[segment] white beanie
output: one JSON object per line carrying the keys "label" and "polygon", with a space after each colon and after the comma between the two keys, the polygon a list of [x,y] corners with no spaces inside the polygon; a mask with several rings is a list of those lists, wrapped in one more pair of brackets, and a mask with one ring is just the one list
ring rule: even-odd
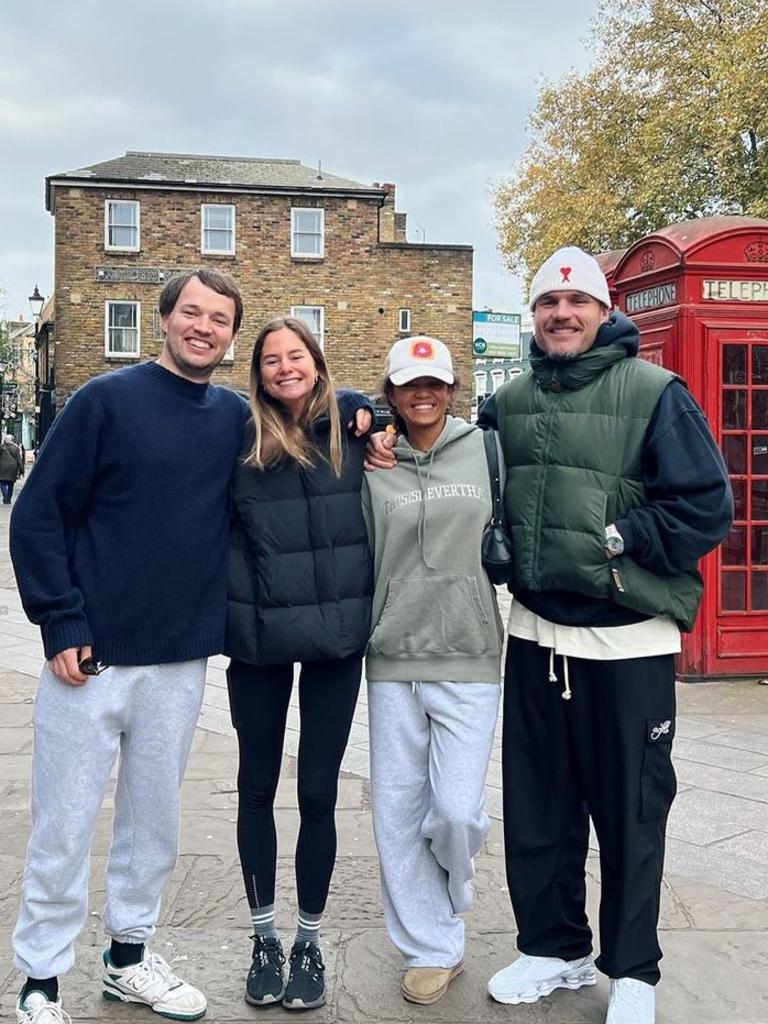
{"label": "white beanie", "polygon": [[561,291],[579,291],[591,296],[610,309],[611,305],[609,290],[606,278],[595,259],[578,247],[572,246],[559,249],[544,262],[531,280],[529,304],[532,311],[538,299],[546,293]]}

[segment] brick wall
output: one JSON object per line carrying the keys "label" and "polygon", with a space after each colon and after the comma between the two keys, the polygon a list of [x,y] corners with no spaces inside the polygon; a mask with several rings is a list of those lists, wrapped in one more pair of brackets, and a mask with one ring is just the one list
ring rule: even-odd
{"label": "brick wall", "polygon": [[[404,244],[404,215],[394,213],[394,185],[381,206],[378,197],[350,199],[320,196],[296,197],[56,186],[55,215],[56,377],[58,402],[91,377],[132,361],[105,357],[105,303],[108,299],[141,302],[141,359],[157,356],[163,340],[153,336],[153,317],[161,284],[99,282],[95,269],[136,267],[189,269],[204,264],[233,273],[244,295],[245,316],[231,365],[223,364],[216,372],[216,381],[247,389],[250,354],[259,327],[272,316],[288,313],[292,305],[317,305],[325,307],[325,349],[336,384],[371,392],[378,388],[388,347],[399,338],[399,309],[412,310],[412,332],[437,336],[450,345],[464,386],[458,411],[468,414],[472,386],[471,331],[472,292],[472,249],[466,246],[425,246]],[[104,250],[104,207],[107,198],[140,200],[141,250],[135,253]],[[234,256],[200,255],[200,204],[227,202],[236,205],[236,252]],[[295,259],[290,256],[291,206],[325,208],[325,259],[315,261]]]}

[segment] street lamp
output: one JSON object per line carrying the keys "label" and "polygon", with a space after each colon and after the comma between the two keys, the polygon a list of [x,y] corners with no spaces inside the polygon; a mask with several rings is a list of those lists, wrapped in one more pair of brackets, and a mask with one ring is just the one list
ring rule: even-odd
{"label": "street lamp", "polygon": [[37,284],[35,284],[33,292],[28,299],[34,319],[35,369],[35,429],[34,446],[36,452],[39,442],[40,418],[40,389],[39,344],[39,319],[46,299],[41,295]]}
{"label": "street lamp", "polygon": [[29,304],[36,322],[39,320],[45,300],[44,296],[41,295],[37,284],[36,283],[33,293],[29,298]]}

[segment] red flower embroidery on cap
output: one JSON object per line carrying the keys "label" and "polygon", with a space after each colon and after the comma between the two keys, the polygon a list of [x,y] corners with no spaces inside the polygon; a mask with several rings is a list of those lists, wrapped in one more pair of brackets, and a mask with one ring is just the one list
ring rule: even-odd
{"label": "red flower embroidery on cap", "polygon": [[435,355],[433,345],[428,341],[423,339],[413,343],[411,347],[411,354],[412,358],[419,359],[431,360],[435,358]]}
{"label": "red flower embroidery on cap", "polygon": [[562,277],[562,283],[569,283],[569,280],[572,269],[571,267],[561,267],[560,270]]}

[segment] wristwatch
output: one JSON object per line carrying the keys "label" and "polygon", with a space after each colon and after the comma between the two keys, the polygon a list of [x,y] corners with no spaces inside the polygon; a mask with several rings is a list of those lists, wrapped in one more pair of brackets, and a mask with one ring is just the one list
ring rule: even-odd
{"label": "wristwatch", "polygon": [[614,524],[609,524],[604,531],[604,547],[609,557],[621,555],[624,551],[624,541],[620,533]]}

